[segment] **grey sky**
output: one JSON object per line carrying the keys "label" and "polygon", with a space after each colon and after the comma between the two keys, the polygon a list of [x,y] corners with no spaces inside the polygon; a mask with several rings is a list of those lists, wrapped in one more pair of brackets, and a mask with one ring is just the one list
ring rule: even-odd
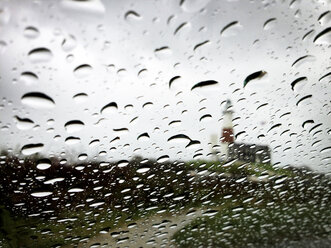
{"label": "grey sky", "polygon": [[[0,1],[0,45],[0,96],[2,100],[0,109],[1,145],[8,148],[34,143],[41,143],[45,145],[42,152],[47,153],[71,152],[86,153],[92,158],[101,151],[107,151],[104,160],[126,158],[134,153],[149,157],[168,155],[173,159],[191,159],[199,148],[205,156],[211,151],[208,145],[211,134],[221,132],[223,103],[228,97],[232,100],[235,112],[235,133],[246,131],[237,140],[249,143],[267,144],[272,147],[272,163],[313,166],[320,170],[329,170],[331,157],[330,142],[330,77],[318,80],[330,71],[330,33],[313,43],[314,38],[331,24],[329,15],[318,21],[320,15],[330,9],[330,1],[297,1],[290,6],[288,1],[185,1],[181,7],[178,1],[98,1],[78,2],[69,1]],[[33,108],[21,102],[21,97],[28,92],[41,92],[54,99],[55,105],[52,109]],[[177,134],[186,134],[192,139],[201,141],[201,145],[185,149],[187,142],[167,143],[168,138]],[[72,120],[81,120],[85,125],[79,132],[67,133],[65,123]],[[25,130],[18,129],[16,116],[31,119],[37,127]],[[243,81],[249,74],[263,69],[267,74],[262,79],[251,81],[244,89]],[[217,85],[190,91],[193,85],[204,80],[217,80]],[[116,102],[119,109],[107,114],[101,114],[101,109],[110,102]],[[27,55],[35,48],[48,48],[52,54],[37,54],[37,59]],[[77,76],[73,70],[84,63],[93,68]],[[85,102],[79,103],[72,96],[85,92],[88,96]],[[81,138],[77,144],[69,145],[64,140],[70,136]],[[303,76],[308,78],[291,89],[291,83],[296,79]],[[146,131],[151,138],[145,141],[137,140],[138,136]],[[293,62],[304,55],[312,55],[293,66]],[[91,141],[99,138],[100,142],[95,148],[88,145]],[[230,23],[239,22],[221,34],[221,30]],[[37,81],[23,73],[32,72],[39,77]],[[169,90],[169,79],[180,76],[172,85]],[[312,97],[297,104],[300,99],[311,93]],[[271,127],[279,122],[283,125],[268,132]],[[128,128],[128,132],[117,132],[112,129]],[[108,143],[119,135],[120,139],[117,143]],[[309,133],[310,128],[321,123],[319,127]],[[213,118],[199,119],[209,113]],[[307,119],[315,122],[301,126]],[[304,40],[302,39],[310,30],[314,30]],[[175,120],[181,120],[175,125],[168,124]],[[26,27],[35,27],[38,31],[31,30]],[[134,108],[125,108],[130,103]],[[139,118],[130,123],[135,117]]]}

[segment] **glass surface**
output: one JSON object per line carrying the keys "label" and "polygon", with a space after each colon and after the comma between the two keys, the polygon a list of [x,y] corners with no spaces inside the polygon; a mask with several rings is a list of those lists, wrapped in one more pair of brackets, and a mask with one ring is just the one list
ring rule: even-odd
{"label": "glass surface", "polygon": [[269,0],[140,0],[111,1],[103,0],[0,0],[0,247],[278,247],[331,247],[331,58],[331,1]]}

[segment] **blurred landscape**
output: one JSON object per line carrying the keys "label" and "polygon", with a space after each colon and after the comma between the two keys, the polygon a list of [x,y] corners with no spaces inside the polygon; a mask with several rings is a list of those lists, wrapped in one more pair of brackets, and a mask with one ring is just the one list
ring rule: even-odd
{"label": "blurred landscape", "polygon": [[[94,245],[101,245],[110,242],[119,247],[128,245],[128,232],[133,233],[140,220],[164,214],[188,216],[200,211],[199,215],[169,238],[168,247],[270,247],[275,244],[305,239],[323,239],[330,240],[331,213],[330,209],[331,187],[329,177],[313,172],[306,168],[275,168],[270,164],[241,163],[237,161],[224,163],[217,161],[206,161],[198,160],[190,162],[172,161],[159,162],[155,160],[136,157],[130,161],[106,162],[85,162],[74,164],[63,164],[55,158],[47,159],[35,155],[22,158],[3,152],[0,160],[1,232],[1,247],[60,247],[64,245],[71,247],[87,244],[91,238],[107,233],[109,240]],[[111,236],[118,228],[129,229]],[[40,165],[50,164],[49,168],[40,170]],[[146,246],[158,244],[150,239]]]}

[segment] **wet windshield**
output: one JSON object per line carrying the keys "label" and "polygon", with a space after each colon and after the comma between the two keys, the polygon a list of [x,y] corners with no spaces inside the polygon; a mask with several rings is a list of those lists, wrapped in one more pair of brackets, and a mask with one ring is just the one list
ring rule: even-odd
{"label": "wet windshield", "polygon": [[266,247],[331,247],[330,173],[331,159],[331,71],[330,49],[331,43],[331,3],[327,0],[312,1],[160,0],[146,1],[66,0],[1,1],[0,8],[0,247]]}

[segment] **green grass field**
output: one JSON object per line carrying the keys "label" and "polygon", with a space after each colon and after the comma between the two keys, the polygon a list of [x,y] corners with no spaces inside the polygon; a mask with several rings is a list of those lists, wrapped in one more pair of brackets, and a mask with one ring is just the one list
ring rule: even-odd
{"label": "green grass field", "polygon": [[[179,213],[191,208],[204,208],[219,209],[215,215],[199,217],[174,235],[173,240],[178,247],[197,247],[206,244],[211,247],[247,247],[243,244],[257,245],[273,243],[282,240],[314,236],[329,237],[330,217],[330,180],[324,176],[303,170],[276,168],[269,164],[241,163],[237,162],[225,164],[218,162],[204,161],[157,163],[151,160],[143,165],[152,168],[146,174],[137,175],[136,170],[141,167],[139,161],[130,161],[126,167],[120,169],[113,163],[101,169],[99,163],[85,164],[82,171],[73,170],[74,165],[64,168],[56,165],[57,161],[53,161],[52,171],[40,172],[35,169],[36,159],[29,159],[19,163],[17,158],[7,158],[6,165],[1,167],[1,174],[6,176],[0,180],[1,206],[0,246],[5,247],[55,247],[82,242],[103,232],[108,232],[135,220],[144,219],[161,212],[172,213]],[[43,175],[45,179],[63,177],[64,180],[53,185],[45,185],[37,180]],[[31,197],[31,192],[43,190],[54,192],[51,196],[38,199]],[[192,169],[203,176],[205,171],[214,175],[210,177],[190,176]],[[269,180],[254,182],[247,180],[249,176],[267,178]],[[74,186],[85,189],[79,193],[68,193],[68,189]],[[26,182],[30,182],[24,187],[19,186],[18,182]],[[113,168],[111,173],[103,173],[108,168]],[[89,204],[100,202],[100,207]],[[117,178],[122,178],[123,182],[119,183]],[[22,193],[16,194],[18,188]]]}

